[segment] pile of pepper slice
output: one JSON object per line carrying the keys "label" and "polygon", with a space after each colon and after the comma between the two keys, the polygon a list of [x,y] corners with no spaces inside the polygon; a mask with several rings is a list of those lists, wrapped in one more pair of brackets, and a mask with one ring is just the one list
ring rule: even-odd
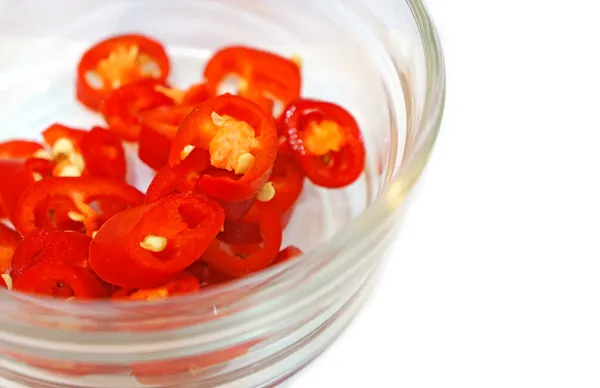
{"label": "pile of pepper slice", "polygon": [[[199,292],[205,287],[253,273],[303,254],[294,245],[282,249],[282,236],[307,179],[315,185],[331,189],[343,188],[358,180],[365,166],[365,151],[358,123],[348,111],[333,103],[301,98],[301,62],[249,47],[233,46],[218,50],[209,60],[199,81],[183,90],[169,86],[170,60],[162,44],[145,35],[117,35],[98,43],[84,53],[77,68],[76,97],[81,104],[103,116],[106,126],[81,129],[57,123],[41,131],[43,142],[16,139],[0,143],[0,215],[7,221],[0,225],[0,272],[6,289],[68,299],[157,300],[184,293]],[[137,149],[140,160],[157,172],[145,193],[127,183],[126,149]],[[235,82],[236,93],[220,93],[225,84]],[[284,107],[282,112],[274,112],[277,106]]]}

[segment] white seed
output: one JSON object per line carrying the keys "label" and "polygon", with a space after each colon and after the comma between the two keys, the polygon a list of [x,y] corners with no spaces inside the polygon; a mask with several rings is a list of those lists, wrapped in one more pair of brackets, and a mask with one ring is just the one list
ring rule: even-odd
{"label": "white seed", "polygon": [[256,199],[261,202],[268,202],[272,200],[275,196],[276,193],[273,185],[271,182],[267,182],[256,195]]}
{"label": "white seed", "polygon": [[180,154],[180,159],[184,161],[195,148],[193,145],[188,145],[184,147]]}
{"label": "white seed", "polygon": [[69,211],[67,214],[68,218],[76,222],[83,222],[85,219],[85,217],[81,214],[77,212],[73,211]]}
{"label": "white seed", "polygon": [[241,155],[238,157],[237,165],[235,168],[235,173],[239,175],[245,174],[246,172],[254,166],[255,161],[255,157],[250,153],[246,153]]}
{"label": "white seed", "polygon": [[33,156],[35,158],[41,159],[52,160],[52,156],[48,151],[44,149],[39,149],[41,150],[36,151]]}
{"label": "white seed", "polygon": [[169,88],[162,85],[156,85],[154,88],[156,92],[160,93],[173,100],[176,104],[181,104],[185,95],[185,91],[175,88]]}
{"label": "white seed", "polygon": [[220,230],[222,232],[226,231],[225,230],[225,225],[223,224]]}
{"label": "white seed", "polygon": [[297,54],[293,54],[291,58],[291,61],[295,63],[299,68],[302,68],[303,64],[303,61],[301,57]]}
{"label": "white seed", "polygon": [[35,182],[41,181],[43,178],[43,177],[40,173],[34,172],[33,171],[32,175]]}
{"label": "white seed", "polygon": [[52,148],[52,153],[53,157],[55,157],[62,154],[70,154],[70,153],[74,152],[74,148],[73,144],[69,139],[65,138],[59,138],[54,144]]}
{"label": "white seed", "polygon": [[69,162],[80,170],[83,171],[85,168],[85,161],[81,154],[74,152],[69,154]]}
{"label": "white seed", "polygon": [[6,285],[8,290],[12,290],[13,286],[13,281],[12,277],[8,274],[2,274],[1,276],[4,281]]}
{"label": "white seed", "polygon": [[128,54],[128,59],[132,61],[136,59],[138,57],[139,53],[139,46],[137,45],[133,45],[129,47]]}
{"label": "white seed", "polygon": [[219,127],[223,126],[226,121],[225,117],[222,116],[217,113],[218,112],[213,111],[211,115],[212,120],[214,125],[215,125]]}
{"label": "white seed", "polygon": [[92,71],[87,71],[84,76],[86,83],[94,89],[102,89],[104,85],[104,81],[103,80],[97,73]]}
{"label": "white seed", "polygon": [[93,231],[91,235],[92,239],[95,238],[96,234],[97,236],[98,231]]}
{"label": "white seed", "polygon": [[80,177],[82,173],[80,169],[73,165],[67,165],[59,172],[58,176],[61,177]]}
{"label": "white seed", "polygon": [[161,236],[147,235],[144,239],[140,244],[142,248],[156,253],[161,252],[166,248],[168,240],[165,237]]}
{"label": "white seed", "polygon": [[144,75],[149,75],[154,78],[159,78],[162,74],[161,70],[158,64],[150,59],[146,56],[142,54],[141,56],[140,54],[140,59],[142,63],[140,67],[140,72]]}

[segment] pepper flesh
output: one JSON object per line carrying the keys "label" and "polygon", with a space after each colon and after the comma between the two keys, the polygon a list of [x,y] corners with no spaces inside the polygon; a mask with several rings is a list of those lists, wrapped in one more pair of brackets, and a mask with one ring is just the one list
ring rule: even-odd
{"label": "pepper flesh", "polygon": [[85,217],[83,225],[87,234],[90,235],[99,228],[102,219],[97,212],[89,204],[97,200],[117,201],[126,206],[137,206],[143,202],[144,196],[136,189],[123,182],[112,179],[93,177],[80,178],[48,178],[31,185],[21,196],[17,208],[15,226],[22,235],[26,236],[39,226],[35,210],[46,201],[69,201],[76,210]]}
{"label": "pepper flesh", "polygon": [[[85,52],[80,61],[78,67],[78,74],[76,86],[76,94],[79,101],[89,108],[96,111],[100,110],[101,102],[107,98],[111,91],[120,87],[141,79],[152,78],[162,81],[166,80],[170,71],[169,60],[162,45],[149,37],[135,34],[127,34],[112,37],[98,43]],[[93,84],[94,78],[99,84]]]}
{"label": "pepper flesh", "polygon": [[[223,211],[217,203],[205,197],[192,194],[177,194],[152,204],[148,204],[124,211],[109,219],[100,229],[90,245],[90,263],[95,272],[106,281],[121,287],[139,289],[159,287],[167,282],[194,262],[204,251],[217,234],[224,220]],[[161,235],[167,239],[166,249],[158,253],[150,252],[139,245],[148,235]]]}

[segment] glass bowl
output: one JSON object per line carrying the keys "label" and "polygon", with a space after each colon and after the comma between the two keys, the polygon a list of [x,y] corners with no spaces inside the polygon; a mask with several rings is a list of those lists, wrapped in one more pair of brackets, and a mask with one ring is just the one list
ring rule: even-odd
{"label": "glass bowl", "polygon": [[[188,296],[147,303],[67,302],[9,292],[0,293],[3,313],[0,317],[0,387],[264,387],[278,385],[311,361],[335,339],[360,309],[375,269],[382,260],[399,223],[404,202],[424,168],[434,144],[442,116],[445,88],[443,57],[434,28],[420,0],[262,0],[258,1],[236,0],[95,0],[83,2],[76,0],[0,2],[0,122],[3,138],[38,138],[41,130],[53,122],[85,127],[103,123],[100,117],[75,103],[74,74],[80,54],[94,42],[117,33],[142,32],[164,42],[174,63],[172,84],[183,85],[199,80],[204,62],[216,48],[232,44],[245,44],[287,55],[297,54],[303,58],[304,96],[336,102],[354,114],[363,131],[369,159],[362,178],[346,190],[322,190],[308,184],[285,235],[283,244],[294,243],[308,254],[253,275]],[[127,145],[130,161],[129,181],[144,189],[153,174],[137,161],[135,145]]]}

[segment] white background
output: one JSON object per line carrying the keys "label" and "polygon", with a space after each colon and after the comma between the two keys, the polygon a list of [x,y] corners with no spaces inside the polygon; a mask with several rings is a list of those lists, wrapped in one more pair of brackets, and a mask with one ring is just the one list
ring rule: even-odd
{"label": "white background", "polygon": [[504,0],[426,0],[429,9],[437,25],[446,56],[448,79],[447,105],[440,138],[418,194],[411,207],[395,248],[398,257],[387,262],[379,285],[367,307],[335,345],[293,381],[292,387],[600,387],[600,126],[597,117],[600,110],[600,11],[595,0],[558,1]]}

